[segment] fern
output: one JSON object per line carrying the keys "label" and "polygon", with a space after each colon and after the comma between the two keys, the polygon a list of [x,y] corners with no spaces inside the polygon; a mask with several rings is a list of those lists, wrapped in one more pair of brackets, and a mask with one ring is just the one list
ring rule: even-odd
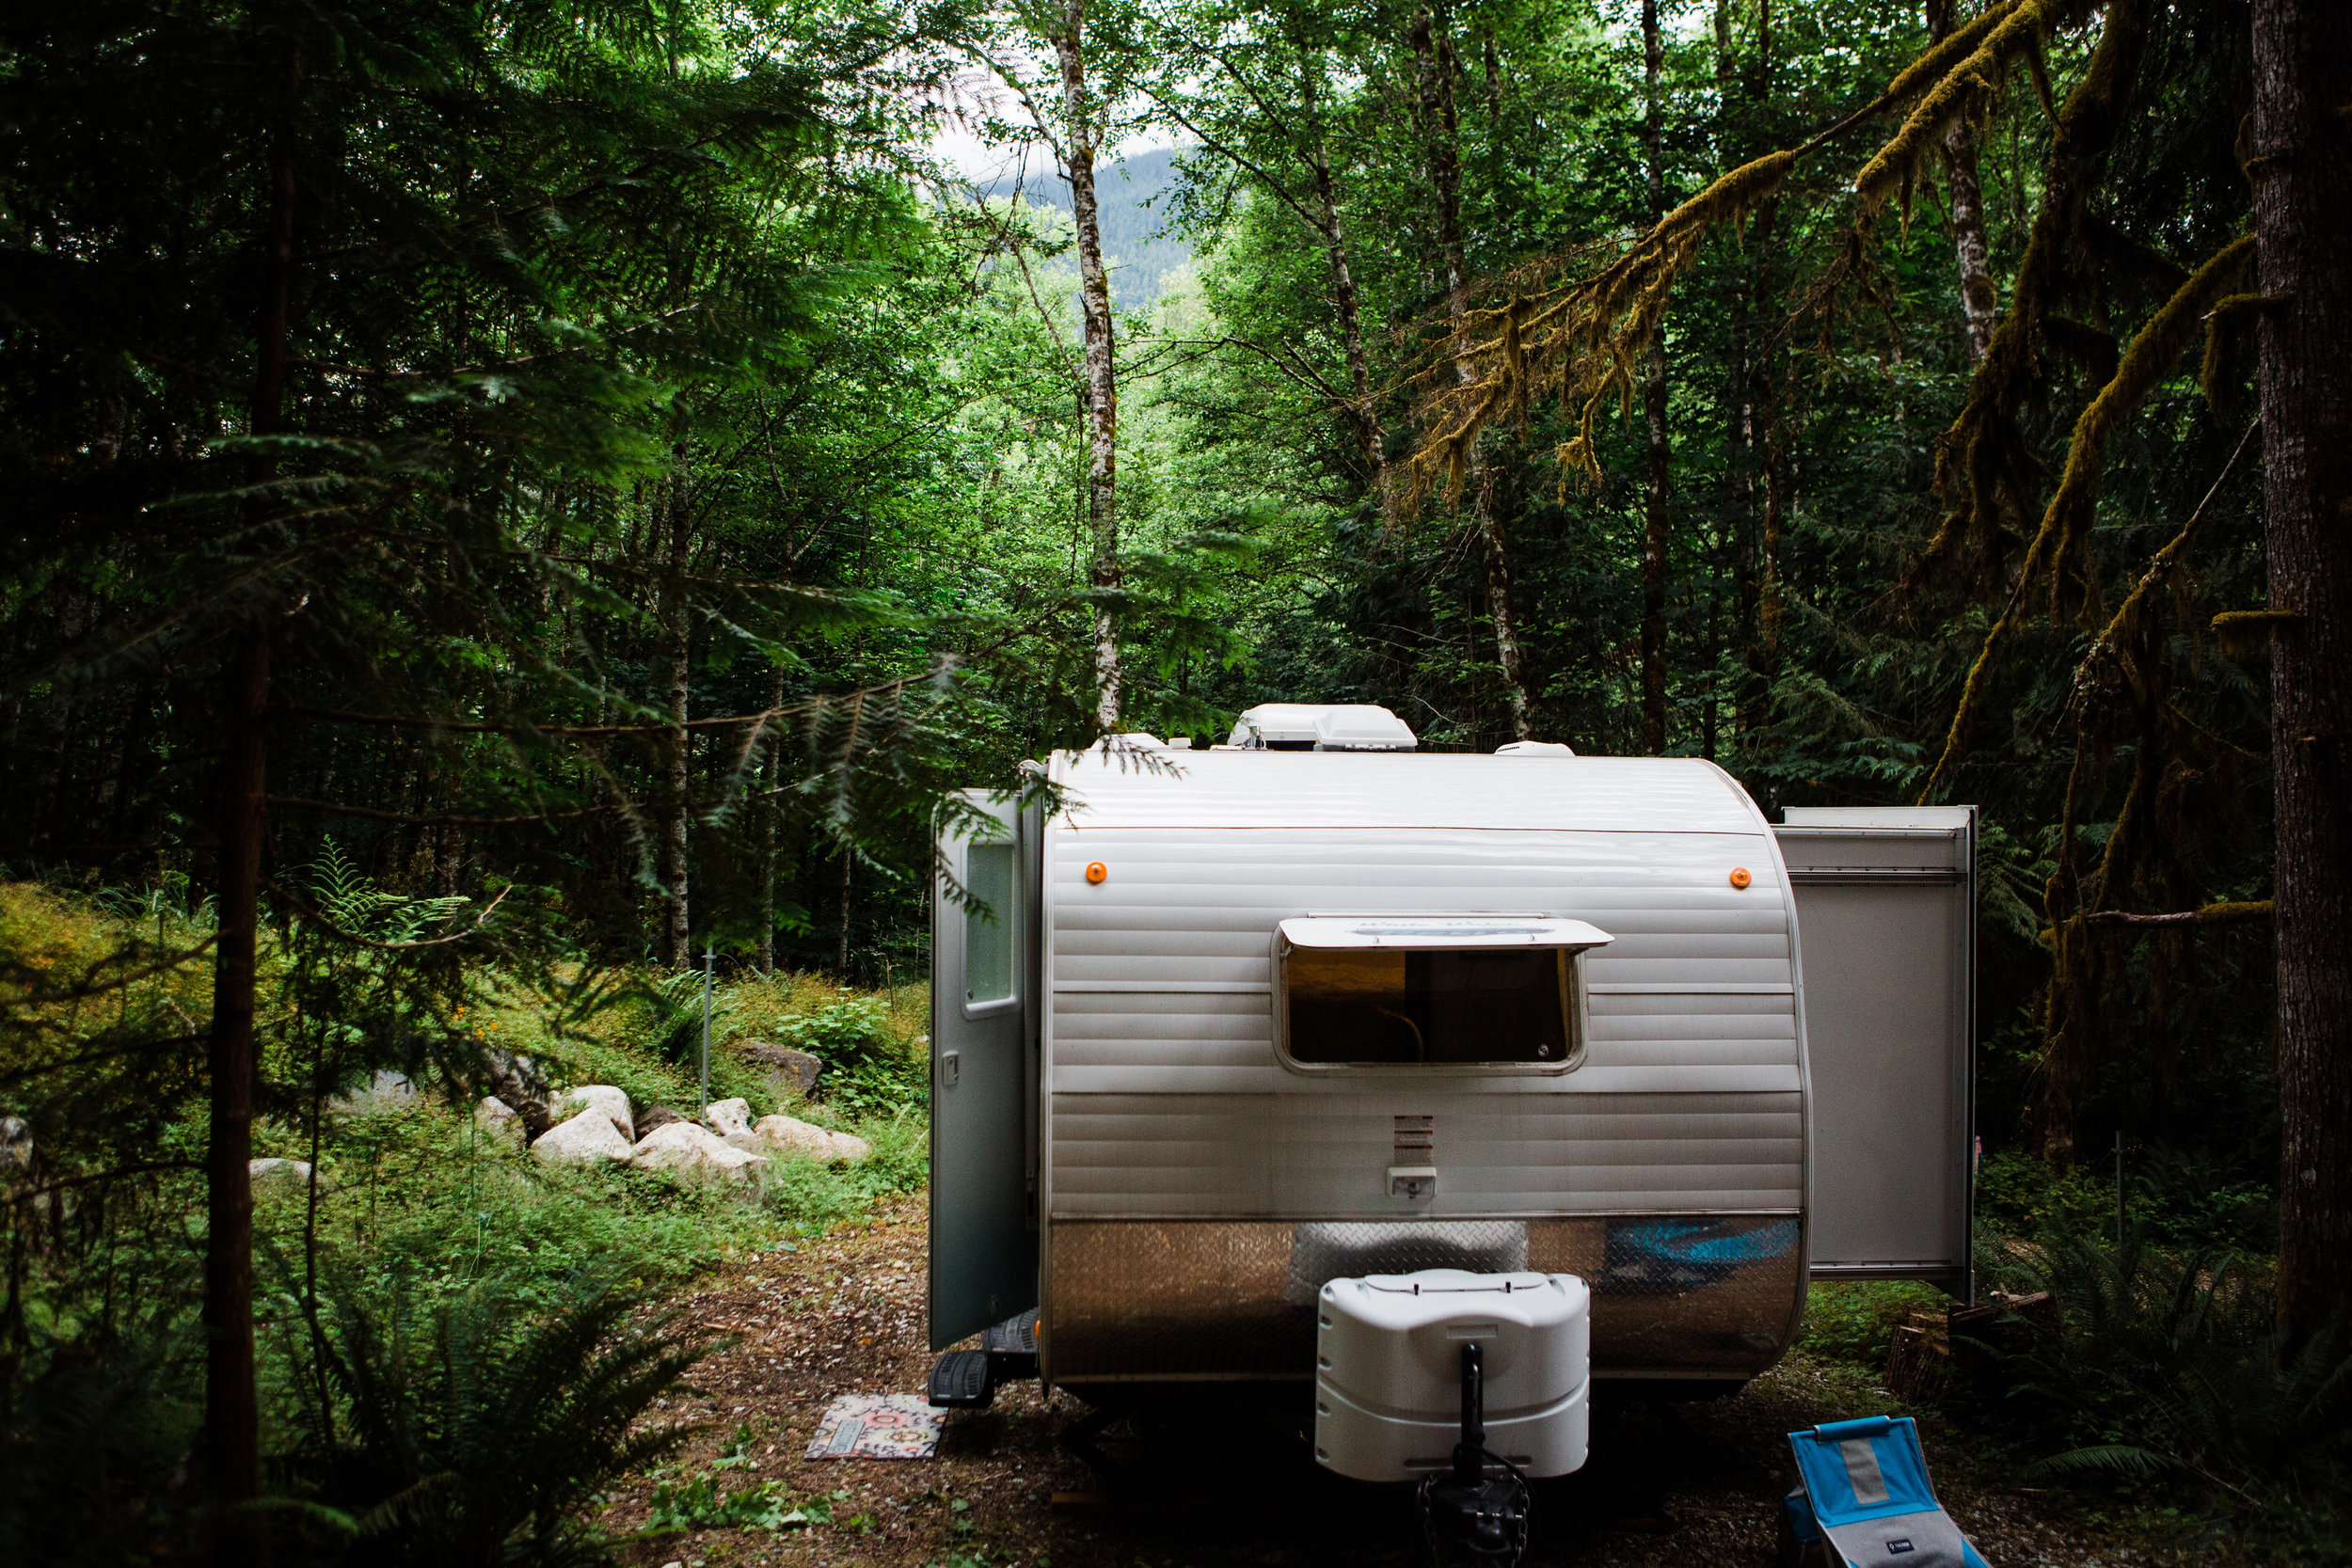
{"label": "fern", "polygon": [[470,906],[471,899],[458,895],[416,898],[382,891],[347,857],[333,838],[327,837],[311,870],[311,892],[323,914],[340,930],[375,942],[395,943],[418,941]]}
{"label": "fern", "polygon": [[2169,1473],[2188,1476],[2249,1505],[2265,1495],[2316,1496],[2333,1488],[2352,1452],[2352,1350],[2340,1328],[2316,1335],[2289,1353],[2274,1338],[2272,1294],[2228,1253],[2165,1251],[2145,1227],[2114,1243],[2060,1218],[2034,1246],[1986,1254],[1986,1272],[2028,1290],[2047,1291],[2059,1307],[2055,1321],[2014,1320],[2027,1340],[2020,1350],[1993,1354],[2013,1401],[2068,1446],[2037,1465],[2038,1473],[2137,1481]]}
{"label": "fern", "polygon": [[2060,1476],[2093,1473],[2137,1480],[2176,1472],[2181,1466],[2177,1460],[2143,1448],[2119,1444],[2082,1447],[2042,1459],[2027,1466],[2028,1476]]}
{"label": "fern", "polygon": [[325,1379],[303,1378],[307,1438],[295,1465],[325,1504],[347,1515],[357,1528],[353,1562],[589,1564],[609,1560],[609,1543],[586,1519],[604,1487],[669,1450],[689,1433],[685,1426],[641,1424],[649,1406],[707,1352],[676,1337],[673,1314],[646,1314],[640,1295],[599,1281],[581,1282],[540,1306],[504,1281],[435,1296],[420,1279],[400,1275],[372,1288],[347,1271],[329,1275]]}

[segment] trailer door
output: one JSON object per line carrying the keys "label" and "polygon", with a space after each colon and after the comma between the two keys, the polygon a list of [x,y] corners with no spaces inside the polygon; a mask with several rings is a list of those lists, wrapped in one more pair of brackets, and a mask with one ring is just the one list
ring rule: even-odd
{"label": "trailer door", "polygon": [[[1032,963],[1035,945],[1037,823],[1002,798],[968,791],[962,798],[988,818],[951,827],[939,840],[944,865],[934,889],[932,927],[930,1339],[934,1352],[1037,1305],[1037,1241],[1031,1212]],[[951,876],[977,902],[958,903],[946,879]]]}
{"label": "trailer door", "polygon": [[1809,1247],[1813,1278],[1915,1278],[1936,1283],[1964,1299],[1969,1297],[1974,1127],[1974,807],[1789,809],[1777,835],[1798,908],[1801,989],[1808,1065]]}

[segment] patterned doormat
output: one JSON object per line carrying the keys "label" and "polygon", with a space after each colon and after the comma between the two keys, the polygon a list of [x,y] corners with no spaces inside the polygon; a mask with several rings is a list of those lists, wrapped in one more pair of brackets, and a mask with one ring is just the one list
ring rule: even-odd
{"label": "patterned doormat", "polygon": [[934,1455],[941,1430],[942,1413],[930,1407],[926,1396],[911,1394],[850,1394],[833,1400],[807,1450],[807,1458],[923,1459]]}

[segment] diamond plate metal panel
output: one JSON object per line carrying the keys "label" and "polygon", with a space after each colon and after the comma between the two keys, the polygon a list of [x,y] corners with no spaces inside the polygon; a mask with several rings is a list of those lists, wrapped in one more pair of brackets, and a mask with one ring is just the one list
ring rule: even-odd
{"label": "diamond plate metal panel", "polygon": [[1451,1268],[1475,1273],[1521,1272],[1529,1267],[1528,1222],[1504,1220],[1325,1222],[1296,1224],[1293,1229],[1285,1298],[1300,1306],[1311,1306],[1328,1280],[1377,1274],[1408,1274],[1425,1269]]}
{"label": "diamond plate metal panel", "polygon": [[1593,1365],[1601,1372],[1752,1376],[1776,1362],[1792,1334],[1800,1304],[1801,1225],[1790,1216],[1627,1216],[1623,1217],[1403,1222],[1061,1222],[1053,1226],[1045,1369],[1056,1381],[1307,1377],[1312,1372],[1314,1296],[1327,1279],[1435,1267],[1573,1274],[1584,1279],[1593,1292]]}
{"label": "diamond plate metal panel", "polygon": [[1314,1333],[1311,1307],[1287,1300],[1293,1225],[1279,1222],[1079,1222],[1054,1225],[1050,1242],[1052,1282],[1041,1335],[1045,1373],[1060,1382],[1098,1378],[1311,1376]]}

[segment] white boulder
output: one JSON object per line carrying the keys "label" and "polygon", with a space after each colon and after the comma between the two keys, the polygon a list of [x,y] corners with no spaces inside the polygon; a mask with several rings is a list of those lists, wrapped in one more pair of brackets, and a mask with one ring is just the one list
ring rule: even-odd
{"label": "white boulder", "polygon": [[689,1176],[741,1180],[767,1163],[765,1156],[734,1147],[697,1123],[681,1121],[665,1124],[638,1142],[630,1155],[630,1163],[640,1169],[664,1169]]}
{"label": "white boulder", "polygon": [[502,1100],[496,1096],[487,1096],[478,1105],[474,1114],[474,1120],[485,1130],[499,1136],[519,1138],[524,1131],[524,1125],[518,1114]]}
{"label": "white boulder", "polygon": [[631,1160],[632,1148],[605,1109],[592,1104],[547,1132],[530,1146],[539,1158],[556,1163],[587,1164],[601,1160],[622,1163]]}
{"label": "white boulder", "polygon": [[739,1097],[708,1103],[704,1116],[705,1123],[723,1139],[738,1133],[749,1133],[751,1130],[750,1107],[747,1101]]}
{"label": "white boulder", "polygon": [[296,1184],[307,1183],[310,1179],[312,1168],[309,1163],[301,1160],[279,1157],[267,1157],[250,1160],[248,1164],[249,1179],[256,1182],[281,1182]]}
{"label": "white boulder", "polygon": [[871,1144],[854,1135],[832,1132],[787,1116],[773,1115],[762,1118],[750,1129],[752,1138],[772,1149],[803,1153],[824,1161],[840,1160],[857,1164],[871,1156]]}
{"label": "white boulder", "polygon": [[571,1088],[558,1101],[559,1113],[570,1112],[575,1106],[592,1106],[606,1113],[626,1142],[635,1142],[636,1133],[628,1095],[621,1089],[613,1085],[593,1085]]}

